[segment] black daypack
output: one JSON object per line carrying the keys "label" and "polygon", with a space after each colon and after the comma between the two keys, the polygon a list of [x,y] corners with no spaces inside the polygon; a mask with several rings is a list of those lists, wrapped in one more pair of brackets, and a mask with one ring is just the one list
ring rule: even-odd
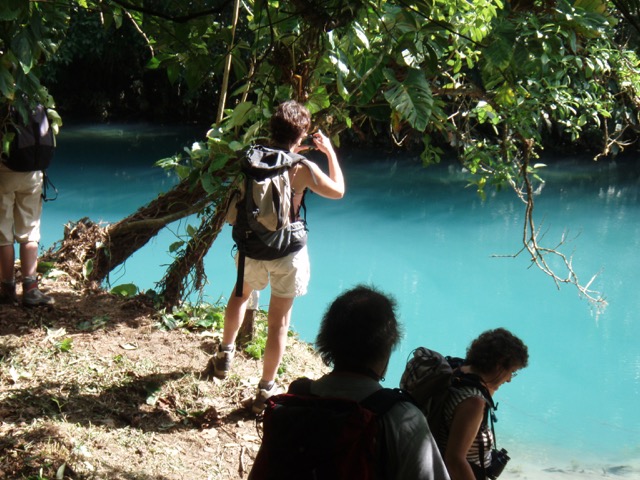
{"label": "black daypack", "polygon": [[14,115],[14,121],[8,130],[15,135],[10,145],[9,156],[6,161],[6,165],[14,171],[23,172],[46,170],[49,166],[54,154],[55,146],[55,136],[47,117],[46,110],[43,105],[37,105],[30,113],[25,125],[19,115]]}
{"label": "black daypack", "polygon": [[240,157],[241,169],[245,179],[235,200],[232,200],[226,220],[233,225],[232,235],[239,252],[238,267],[238,278],[236,295],[241,296],[244,271],[244,258],[248,257],[259,260],[272,260],[286,256],[303,248],[306,244],[306,221],[295,219],[292,206],[293,196],[289,174],[290,168],[300,162],[306,161],[305,157],[292,152],[256,145],[251,147]]}
{"label": "black daypack", "polygon": [[262,442],[248,480],[371,480],[384,478],[383,434],[380,417],[399,401],[411,401],[401,390],[384,388],[376,392],[359,403],[350,399],[314,396],[310,394],[311,379],[301,379],[291,384],[289,392],[295,391],[304,393],[288,393],[268,398],[264,417]]}
{"label": "black daypack", "polygon": [[[44,176],[43,181],[43,197],[44,201],[54,200],[57,196],[57,190],[48,177],[46,171],[52,161],[56,145],[54,132],[47,117],[46,108],[39,103],[30,113],[25,123],[16,111],[13,115],[13,120],[7,131],[14,134],[10,144],[8,158],[5,159],[5,163],[11,170],[19,172],[27,172],[42,171]],[[55,191],[56,197],[48,198],[46,189],[50,186]]]}

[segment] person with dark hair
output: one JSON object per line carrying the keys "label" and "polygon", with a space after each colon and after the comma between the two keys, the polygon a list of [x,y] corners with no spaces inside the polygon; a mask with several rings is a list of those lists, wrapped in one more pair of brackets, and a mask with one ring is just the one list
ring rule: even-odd
{"label": "person with dark hair", "polygon": [[[384,378],[392,351],[396,348],[402,338],[402,328],[396,317],[396,305],[395,300],[372,287],[359,285],[337,297],[327,310],[322,320],[315,344],[325,365],[334,367],[332,371],[311,383],[310,393],[317,396],[346,398],[360,402],[382,388],[380,381]],[[449,476],[423,414],[411,401],[399,401],[381,417],[384,452],[379,458],[380,478],[413,480],[430,479],[447,480]]]}
{"label": "person with dark hair", "polygon": [[493,405],[493,395],[504,383],[508,383],[517,376],[518,371],[528,365],[528,348],[520,339],[504,328],[498,328],[484,332],[470,343],[463,365],[459,368],[462,373],[477,379],[480,388],[468,385],[452,389],[444,407],[444,428],[436,433],[436,439],[442,451],[447,468],[453,480],[471,480],[487,478],[487,472],[492,466],[492,453],[495,443],[493,432],[487,421],[490,405]]}
{"label": "person with dark hair", "polygon": [[[279,388],[275,381],[278,368],[285,350],[294,299],[306,293],[310,277],[310,265],[306,244],[306,229],[302,229],[282,257],[268,260],[253,258],[248,253],[243,260],[244,275],[242,281],[238,281],[228,302],[225,314],[223,337],[218,349],[210,361],[214,376],[224,379],[229,372],[235,349],[235,342],[253,290],[263,290],[270,283],[271,293],[267,317],[268,329],[264,357],[262,375],[255,398],[249,406],[254,413],[262,412],[269,397],[279,392]],[[270,120],[271,136],[270,148],[289,154],[297,154],[309,147],[302,146],[303,140],[310,136],[316,149],[326,156],[328,163],[328,175],[317,164],[306,159],[294,164],[287,170],[293,198],[282,200],[291,204],[290,217],[297,222],[301,221],[300,212],[306,191],[310,190],[325,198],[341,199],[345,192],[345,183],[338,159],[329,138],[320,130],[308,136],[311,125],[311,115],[305,106],[292,99],[278,106]],[[235,242],[245,234],[240,232],[241,227],[236,223],[233,233]]]}

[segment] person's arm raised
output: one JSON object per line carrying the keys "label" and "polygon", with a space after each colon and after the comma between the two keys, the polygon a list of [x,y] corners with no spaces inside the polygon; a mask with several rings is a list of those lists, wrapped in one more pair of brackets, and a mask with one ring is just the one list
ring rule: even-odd
{"label": "person's arm raised", "polygon": [[323,172],[315,163],[311,162],[304,163],[310,170],[304,169],[295,176],[300,175],[300,181],[303,183],[293,186],[308,188],[319,195],[332,199],[339,199],[343,197],[345,193],[345,184],[343,174],[337,156],[329,138],[320,131],[313,134],[313,140],[317,149],[326,155],[328,162],[328,175]]}

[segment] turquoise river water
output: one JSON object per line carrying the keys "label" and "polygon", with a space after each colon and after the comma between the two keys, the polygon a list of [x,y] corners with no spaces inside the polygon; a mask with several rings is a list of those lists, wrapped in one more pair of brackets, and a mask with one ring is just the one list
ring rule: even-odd
{"label": "turquoise river water", "polygon": [[[571,284],[557,288],[552,279],[530,264],[525,254],[511,257],[521,249],[524,207],[512,192],[491,193],[484,203],[466,183],[466,175],[454,164],[423,168],[417,159],[382,153],[341,152],[348,192],[342,201],[330,201],[311,194],[308,199],[309,246],[312,264],[310,292],[295,302],[292,324],[303,340],[313,342],[323,310],[338,293],[359,283],[372,284],[396,297],[407,335],[394,355],[384,384],[396,387],[407,358],[415,347],[424,345],[447,354],[462,356],[469,341],[485,329],[504,326],[522,338],[530,349],[530,365],[510,384],[506,384],[495,395],[499,404],[497,430],[499,446],[507,448],[514,459],[508,468],[531,464],[543,471],[579,475],[583,470],[640,479],[640,312],[640,165],[635,158],[596,163],[589,159],[565,158],[547,159],[546,184],[536,201],[535,218],[543,233],[542,244],[552,248],[565,236],[561,251],[572,258],[573,267],[584,284],[598,273],[590,288],[603,292],[609,305],[599,315]],[[161,170],[148,168],[157,159],[172,155],[204,134],[204,130],[115,125],[67,127],[58,139],[59,147],[49,175],[60,192],[57,200],[46,204],[43,219],[43,247],[62,238],[63,224],[87,216],[96,221],[112,222],[120,219],[173,185],[176,180]],[[180,227],[174,224],[111,275],[111,284],[134,283],[143,289],[153,288],[171,258],[166,253]],[[225,229],[206,259],[208,279],[204,300],[214,303],[230,294],[235,275],[229,227]],[[260,298],[266,307],[268,290]]]}

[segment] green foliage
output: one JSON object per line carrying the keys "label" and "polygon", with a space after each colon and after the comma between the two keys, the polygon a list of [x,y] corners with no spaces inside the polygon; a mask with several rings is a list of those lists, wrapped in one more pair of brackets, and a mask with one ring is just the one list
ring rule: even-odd
{"label": "green foliage", "polygon": [[[511,11],[509,5],[499,0],[414,2],[374,1],[326,2],[308,8],[304,2],[287,4],[285,9],[276,1],[246,1],[235,29],[231,22],[231,3],[212,7],[207,1],[148,5],[136,0],[123,7],[117,3],[88,0],[55,7],[45,2],[35,2],[30,9],[18,1],[5,2],[0,9],[0,17],[13,27],[3,30],[2,40],[11,46],[0,67],[0,92],[13,103],[16,91],[31,91],[39,84],[36,72],[30,85],[22,81],[57,50],[56,64],[62,67],[76,57],[103,58],[116,49],[108,47],[114,31],[125,32],[130,43],[145,41],[149,52],[148,69],[165,71],[169,80],[194,92],[206,87],[219,90],[226,56],[231,60],[230,90],[223,120],[210,131],[205,142],[198,142],[181,155],[159,161],[161,167],[174,169],[182,179],[207,162],[212,162],[208,173],[199,178],[205,190],[213,196],[227,185],[214,174],[238,151],[265,136],[265,125],[274,105],[293,96],[305,101],[319,123],[339,145],[341,132],[355,127],[378,132],[381,121],[397,134],[415,133],[414,140],[424,142],[423,159],[437,162],[447,144],[462,154],[459,160],[482,157],[489,162],[481,177],[501,171],[517,158],[467,154],[477,141],[499,145],[530,137],[540,145],[547,133],[558,128],[567,142],[579,142],[586,128],[593,133],[611,119],[617,129],[637,117],[637,107],[626,100],[633,98],[638,82],[633,53],[615,44],[617,22],[608,14],[604,0],[559,0],[555,8],[537,12]],[[486,137],[486,127],[490,127],[493,137]],[[101,16],[88,14],[97,7]],[[494,169],[496,161],[506,164]]]}
{"label": "green foliage", "polygon": [[[47,2],[28,2],[17,0],[11,0],[0,3],[0,113],[5,112],[0,115],[0,134],[5,134],[8,124],[7,105],[12,105],[23,119],[27,118],[29,110],[39,103],[47,107],[50,121],[56,133],[62,122],[54,109],[54,101],[40,81],[42,64],[49,60],[57,49],[64,32],[64,27],[68,19],[68,7]],[[5,154],[8,150],[8,138],[4,138],[2,149]]]}
{"label": "green foliage", "polygon": [[71,351],[73,346],[73,340],[70,338],[64,338],[55,344],[55,347],[58,352],[63,353],[67,353]]}
{"label": "green foliage", "polygon": [[[282,2],[274,0],[246,0],[235,25],[232,2],[148,2],[132,0],[123,5],[109,0],[76,0],[63,4],[9,0],[0,5],[0,104],[12,104],[23,114],[35,99],[53,108],[53,100],[41,84],[42,64],[52,64],[53,53],[58,53],[52,71],[60,76],[70,62],[88,58],[120,67],[110,55],[118,38],[144,49],[133,49],[134,66],[144,62],[149,72],[162,73],[167,82],[194,98],[225,102],[205,139],[185,149],[180,155],[158,161],[158,165],[200,184],[211,200],[201,213],[208,216],[237,178],[238,171],[228,164],[247,145],[264,139],[274,106],[293,97],[306,104],[314,116],[314,128],[322,128],[339,147],[345,139],[384,142],[399,148],[419,148],[425,164],[437,163],[450,151],[473,176],[472,184],[483,197],[486,188],[512,188],[521,196],[524,183],[542,181],[537,167],[531,167],[545,144],[576,149],[589,147],[603,155],[617,154],[638,139],[640,72],[632,28],[637,22],[637,10],[613,14],[605,0],[557,0],[552,8],[541,9],[499,0],[456,1],[452,0],[413,1],[331,0],[324,2]],[[177,258],[198,229],[192,228],[170,248]],[[168,325],[184,322],[181,314],[167,316]],[[93,266],[87,262],[84,273],[88,277]]]}
{"label": "green foliage", "polygon": [[224,307],[218,304],[201,303],[194,305],[186,303],[180,308],[174,307],[171,312],[161,311],[159,314],[159,320],[158,324],[161,329],[168,330],[172,330],[180,328],[191,330],[222,330],[224,323]]}
{"label": "green foliage", "polygon": [[244,350],[248,355],[257,360],[262,359],[266,347],[267,333],[267,323],[265,318],[257,318],[254,325],[253,337],[250,342],[246,345]]}

